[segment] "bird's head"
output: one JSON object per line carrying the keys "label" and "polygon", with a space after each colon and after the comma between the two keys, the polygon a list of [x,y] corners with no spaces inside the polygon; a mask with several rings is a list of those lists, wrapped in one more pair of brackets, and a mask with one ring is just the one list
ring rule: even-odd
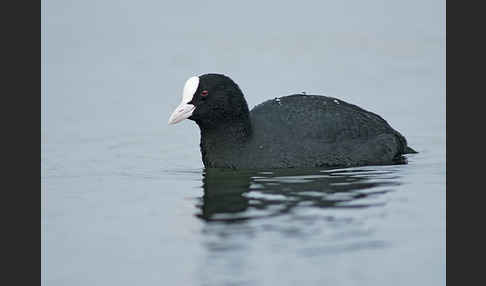
{"label": "bird's head", "polygon": [[205,74],[203,75],[190,77],[185,83],[182,94],[182,101],[169,118],[168,124],[174,124],[182,121],[186,118],[194,121],[201,127],[212,127],[246,117],[249,113],[247,104],[242,92],[236,83],[227,76],[220,74]]}

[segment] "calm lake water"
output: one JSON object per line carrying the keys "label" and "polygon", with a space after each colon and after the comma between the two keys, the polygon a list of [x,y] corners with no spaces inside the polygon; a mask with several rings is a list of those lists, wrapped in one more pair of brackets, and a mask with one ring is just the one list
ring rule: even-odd
{"label": "calm lake water", "polygon": [[[152,1],[49,1],[42,2],[42,46],[43,64],[41,168],[42,208],[42,285],[442,285],[446,284],[446,230],[445,1],[329,1],[291,3],[248,1],[240,3],[186,1],[179,3]],[[199,129],[191,120],[168,126],[167,118],[180,101],[183,84],[191,76],[210,72],[226,73],[239,84],[251,108],[267,99],[302,92],[334,96],[379,114],[406,137],[410,145],[420,153],[407,155],[409,164],[324,170],[316,169],[229,171],[203,169],[199,147]]]}

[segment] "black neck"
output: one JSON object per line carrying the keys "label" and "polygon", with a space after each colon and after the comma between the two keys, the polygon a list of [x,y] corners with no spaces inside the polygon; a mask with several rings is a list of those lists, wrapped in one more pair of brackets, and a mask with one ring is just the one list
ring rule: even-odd
{"label": "black neck", "polygon": [[201,141],[200,146],[203,162],[206,167],[220,167],[221,164],[228,164],[227,168],[232,166],[229,158],[236,153],[240,152],[243,147],[251,137],[252,132],[252,128],[249,116],[248,116],[238,118],[238,119],[226,122],[221,122],[216,126],[199,126],[201,131]]}

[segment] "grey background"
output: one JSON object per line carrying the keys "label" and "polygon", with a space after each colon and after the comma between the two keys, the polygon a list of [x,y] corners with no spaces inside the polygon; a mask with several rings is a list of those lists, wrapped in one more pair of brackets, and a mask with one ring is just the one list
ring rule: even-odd
{"label": "grey background", "polygon": [[[432,285],[445,285],[445,85],[446,55],[445,1],[238,1],[59,1],[42,1],[42,119],[41,127],[42,239],[42,269],[44,285],[294,285],[304,282],[308,285]],[[304,233],[296,238],[283,231],[267,232],[262,230],[262,223],[283,228],[289,226],[284,217],[248,222],[252,235],[249,239],[239,226],[223,226],[198,220],[196,202],[202,195],[202,164],[199,151],[199,129],[189,120],[174,126],[167,126],[168,116],[179,103],[184,82],[191,76],[209,72],[223,73],[234,79],[243,90],[250,108],[267,99],[303,91],[334,96],[379,114],[404,135],[419,154],[410,156],[408,165],[377,168],[395,172],[399,185],[386,195],[375,199],[385,206],[352,211],[314,209],[318,228],[332,231],[310,235],[307,226],[295,222],[291,225]],[[352,251],[343,250],[341,232],[354,242],[381,241],[386,247],[362,247]],[[358,221],[358,225],[342,223],[334,229],[318,218],[330,216]],[[230,245],[231,251],[215,252],[211,246]],[[372,234],[372,238],[355,235],[364,228]],[[299,255],[301,248],[314,250],[315,255]],[[378,175],[371,180],[387,180]]]}

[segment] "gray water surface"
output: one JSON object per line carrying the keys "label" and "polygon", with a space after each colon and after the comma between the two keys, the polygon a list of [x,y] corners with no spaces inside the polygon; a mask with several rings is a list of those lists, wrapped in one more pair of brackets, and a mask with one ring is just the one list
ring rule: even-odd
{"label": "gray water surface", "polygon": [[[445,1],[298,1],[294,3],[249,1],[234,3],[219,1],[72,1],[48,0],[42,2],[42,124],[41,128],[42,252],[42,285],[417,285],[445,285],[446,256]],[[337,169],[246,170],[240,171],[203,169],[199,147],[199,128],[190,120],[168,127],[167,118],[180,101],[183,83],[191,76],[210,72],[226,73],[240,85],[250,108],[268,99],[303,92],[333,96],[379,114],[406,137],[410,145],[420,153],[407,155],[408,164]]]}

